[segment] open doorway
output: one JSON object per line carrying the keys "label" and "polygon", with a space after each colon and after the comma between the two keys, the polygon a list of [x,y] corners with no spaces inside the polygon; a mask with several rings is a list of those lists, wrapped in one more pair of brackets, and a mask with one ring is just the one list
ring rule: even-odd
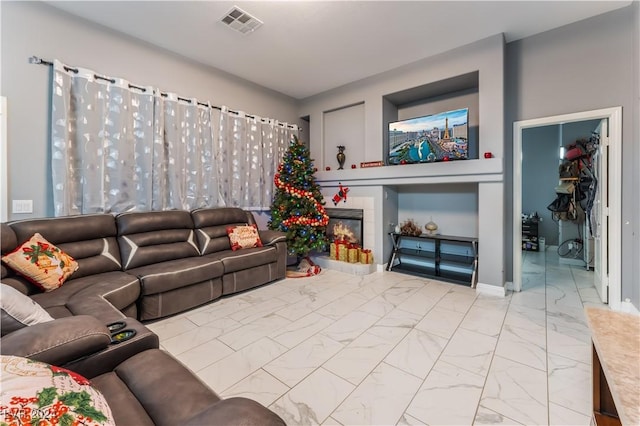
{"label": "open doorway", "polygon": [[[540,171],[540,178],[529,187],[529,191],[539,192],[559,185],[558,165],[562,156],[560,148],[577,135],[583,134],[601,123],[605,126],[595,130],[603,133],[602,146],[603,152],[599,153],[595,167],[604,167],[605,179],[598,191],[594,214],[589,218],[584,217],[582,221],[553,221],[548,213],[537,207],[537,214],[544,219],[535,226],[545,224],[535,231],[551,236],[543,242],[538,240],[535,249],[541,249],[540,245],[564,245],[563,252],[570,246],[573,253],[581,257],[575,261],[594,270],[594,283],[602,300],[609,303],[613,310],[620,305],[620,230],[621,134],[621,107],[514,122],[514,167],[513,198],[514,204],[513,228],[514,291],[522,290],[523,235],[524,237],[522,214],[535,214],[536,210],[531,211],[531,202],[535,194],[526,194],[526,200],[523,204],[523,166],[526,170],[535,159],[522,156],[526,152],[528,156],[548,157],[545,162],[547,169]],[[547,141],[547,148],[542,144],[532,147],[528,145],[523,148],[523,144],[532,139],[538,142]],[[585,225],[592,219],[599,222],[592,228]],[[579,249],[572,243],[579,240],[584,244]],[[590,239],[592,229],[598,230]],[[549,180],[545,186],[543,179]]]}

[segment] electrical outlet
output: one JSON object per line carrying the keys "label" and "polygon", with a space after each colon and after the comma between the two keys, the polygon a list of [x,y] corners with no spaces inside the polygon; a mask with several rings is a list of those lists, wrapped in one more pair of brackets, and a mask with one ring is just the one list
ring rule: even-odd
{"label": "electrical outlet", "polygon": [[12,213],[20,213],[24,214],[29,213],[33,213],[33,200],[12,200]]}

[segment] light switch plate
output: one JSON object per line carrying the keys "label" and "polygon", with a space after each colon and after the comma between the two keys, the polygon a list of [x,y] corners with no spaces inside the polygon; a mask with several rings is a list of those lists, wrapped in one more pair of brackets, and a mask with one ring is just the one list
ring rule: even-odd
{"label": "light switch plate", "polygon": [[32,213],[33,211],[33,200],[13,200],[12,203],[12,211],[14,214],[17,213]]}

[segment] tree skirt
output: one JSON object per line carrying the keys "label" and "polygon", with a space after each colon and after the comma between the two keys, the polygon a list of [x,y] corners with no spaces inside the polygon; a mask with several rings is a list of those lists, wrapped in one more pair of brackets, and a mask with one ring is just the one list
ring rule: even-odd
{"label": "tree skirt", "polygon": [[286,274],[286,278],[296,278],[309,277],[317,275],[321,273],[321,268],[317,265],[313,263],[310,258],[306,257],[300,261],[298,265],[287,269]]}

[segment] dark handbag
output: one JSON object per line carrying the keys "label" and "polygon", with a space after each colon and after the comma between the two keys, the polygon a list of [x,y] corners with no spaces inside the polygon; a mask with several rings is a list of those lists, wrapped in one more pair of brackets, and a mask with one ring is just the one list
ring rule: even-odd
{"label": "dark handbag", "polygon": [[555,213],[558,212],[568,212],[570,208],[571,200],[571,194],[559,193],[555,200],[547,206],[547,209]]}

